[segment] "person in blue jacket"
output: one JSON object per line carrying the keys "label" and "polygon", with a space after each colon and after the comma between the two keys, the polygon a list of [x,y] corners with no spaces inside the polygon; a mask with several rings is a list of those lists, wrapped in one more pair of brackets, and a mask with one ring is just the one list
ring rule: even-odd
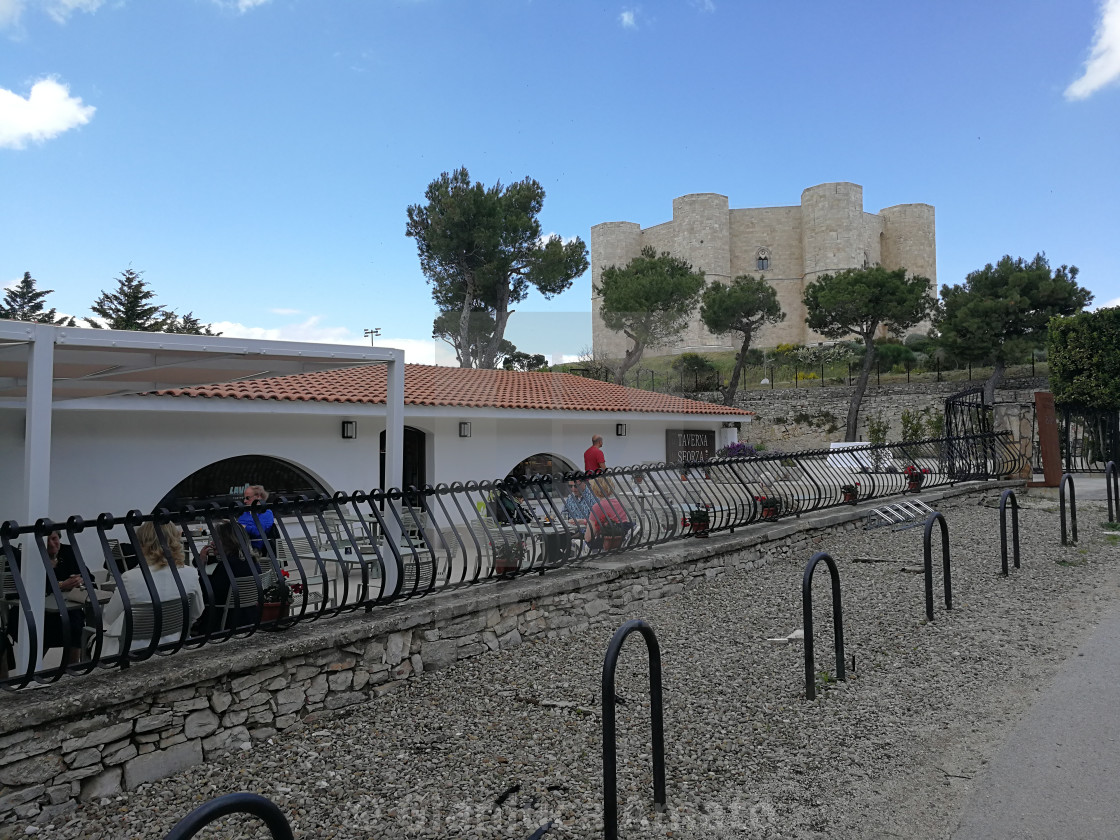
{"label": "person in blue jacket", "polygon": [[[243,526],[250,538],[250,543],[253,550],[260,553],[264,551],[264,541],[268,536],[274,525],[274,513],[270,510],[259,510],[258,514],[261,526],[259,530],[251,511],[245,511],[238,518],[238,523]],[[247,485],[243,495],[244,504],[251,505],[258,501],[264,504],[267,500],[269,495],[262,485]]]}

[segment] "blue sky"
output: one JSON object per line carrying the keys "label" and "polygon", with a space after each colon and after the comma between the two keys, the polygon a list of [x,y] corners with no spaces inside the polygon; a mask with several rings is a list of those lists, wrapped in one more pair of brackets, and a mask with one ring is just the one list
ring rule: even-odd
{"label": "blue sky", "polygon": [[[434,310],[406,225],[406,209],[441,172],[465,165],[483,183],[535,177],[548,192],[541,217],[545,232],[589,239],[591,225],[620,219],[650,226],[670,219],[672,198],[692,192],[722,192],[734,207],[796,205],[804,188],[833,180],[863,184],[865,211],[916,201],[936,206],[939,283],[953,283],[1006,253],[1078,265],[1098,305],[1120,301],[1120,0],[946,0],[941,3],[689,0],[641,3],[509,0],[0,0],[0,286],[31,272],[59,310],[81,316],[127,266],[144,272],[162,304],[213,323],[227,335],[361,343],[366,328],[381,328],[380,344],[405,347],[409,362],[453,359],[429,337]],[[536,295],[518,306],[507,335],[525,352],[574,354],[590,344],[590,277],[550,302]]]}

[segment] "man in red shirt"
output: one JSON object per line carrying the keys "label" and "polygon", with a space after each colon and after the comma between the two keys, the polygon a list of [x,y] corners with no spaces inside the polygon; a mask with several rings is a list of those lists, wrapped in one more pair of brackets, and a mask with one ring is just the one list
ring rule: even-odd
{"label": "man in red shirt", "polygon": [[584,468],[585,472],[595,472],[605,468],[605,457],[602,451],[603,439],[599,434],[592,437],[592,446],[587,449],[584,454]]}

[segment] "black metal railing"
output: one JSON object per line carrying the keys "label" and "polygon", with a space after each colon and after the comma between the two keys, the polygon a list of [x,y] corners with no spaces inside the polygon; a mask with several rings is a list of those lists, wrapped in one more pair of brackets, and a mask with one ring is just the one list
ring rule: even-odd
{"label": "black metal railing", "polygon": [[[346,613],[462,587],[561,568],[605,553],[566,513],[568,481],[584,474],[574,473],[312,497],[280,498],[250,507],[235,503],[82,518],[0,526],[0,572],[4,600],[0,607],[0,687],[20,687],[108,666],[125,668],[136,661]],[[921,471],[923,490],[954,483],[946,459],[945,439],[708,460],[700,463],[643,465],[606,470],[607,486],[631,523],[619,546],[606,553],[648,548],[695,536],[694,523],[707,518],[707,531],[714,534],[845,504],[896,495],[908,487],[907,467]],[[1019,456],[1006,433],[958,437],[953,446],[971,449],[972,474],[985,478],[1007,477],[1019,469]],[[268,537],[254,546],[242,528],[229,529],[237,538],[227,546],[215,538],[226,522],[240,519]],[[141,563],[138,531],[155,526],[160,541],[155,557]],[[50,535],[57,530],[72,556],[56,566],[50,554]],[[38,661],[41,647],[62,648],[61,663],[48,668]]]}
{"label": "black metal railing", "polygon": [[983,388],[971,388],[954,394],[946,399],[944,412],[946,441],[945,452],[948,473],[956,480],[962,481],[982,478],[993,455],[982,446],[973,446],[969,441],[976,436],[984,437],[993,431],[993,407],[985,403]]}
{"label": "black metal railing", "polygon": [[1107,462],[1120,460],[1120,412],[1113,410],[1099,410],[1067,405],[1058,406],[1059,446],[1064,473],[1098,473],[1106,471]]}

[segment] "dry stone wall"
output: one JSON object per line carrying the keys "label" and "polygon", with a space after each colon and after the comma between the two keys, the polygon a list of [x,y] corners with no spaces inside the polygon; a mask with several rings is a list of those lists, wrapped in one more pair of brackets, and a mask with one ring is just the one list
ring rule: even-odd
{"label": "dry stone wall", "polygon": [[[418,601],[306,624],[281,633],[262,633],[137,664],[123,672],[112,670],[0,696],[0,824],[50,818],[77,807],[79,801],[112,795],[273,737],[285,729],[376,700],[426,671],[442,669],[464,658],[496,653],[528,641],[561,636],[593,626],[617,626],[636,615],[635,604],[672,596],[734,567],[754,568],[781,557],[810,557],[831,530],[855,528],[862,513],[845,507],[700,541],[691,540],[593,562],[583,566],[431,596]],[[966,486],[927,494],[932,499],[969,492]]]}
{"label": "dry stone wall", "polygon": [[[769,449],[792,450],[826,448],[829,443],[844,440],[844,428],[851,392],[849,387],[821,387],[817,384],[794,389],[762,389],[739,390],[735,406],[757,412],[755,421],[741,429],[740,438],[744,443],[764,444]],[[864,397],[860,411],[859,436],[865,441],[868,416],[880,413],[892,423],[888,439],[893,442],[901,439],[901,415],[904,410],[943,415],[945,398],[968,387],[969,382],[942,382],[871,386]],[[1017,438],[1032,439],[1034,392],[1049,388],[1045,378],[1009,380],[996,394],[996,430],[1010,429]],[[723,400],[720,394],[698,395],[716,402]],[[982,385],[981,379],[970,383],[975,387]]]}

